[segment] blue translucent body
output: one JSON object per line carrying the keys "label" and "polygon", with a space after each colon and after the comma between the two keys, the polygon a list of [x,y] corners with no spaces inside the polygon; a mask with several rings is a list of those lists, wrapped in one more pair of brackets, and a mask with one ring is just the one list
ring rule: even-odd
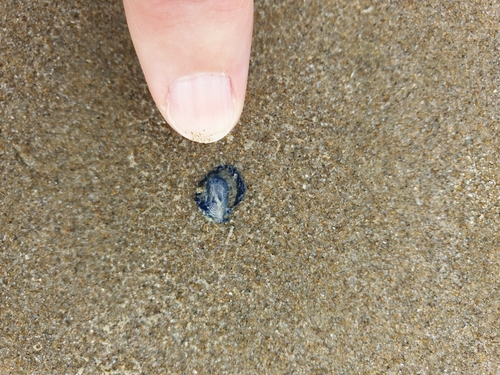
{"label": "blue translucent body", "polygon": [[246,186],[241,176],[235,167],[227,165],[222,165],[209,173],[200,181],[198,189],[195,196],[195,202],[207,218],[217,223],[221,223],[228,222],[231,213],[234,207],[241,202],[246,192]]}

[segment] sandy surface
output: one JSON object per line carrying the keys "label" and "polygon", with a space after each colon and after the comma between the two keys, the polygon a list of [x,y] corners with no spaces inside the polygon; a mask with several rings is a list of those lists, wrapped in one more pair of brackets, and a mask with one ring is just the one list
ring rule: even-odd
{"label": "sandy surface", "polygon": [[[500,3],[496,1],[256,1],[255,33],[246,106],[238,127],[225,140],[208,146],[184,140],[165,124],[151,100],[130,40],[120,2],[36,1],[0,1],[0,355],[1,374],[500,374],[500,103]],[[212,168],[224,162],[238,166],[248,185],[248,194],[227,225],[208,223],[192,201],[197,182]]]}

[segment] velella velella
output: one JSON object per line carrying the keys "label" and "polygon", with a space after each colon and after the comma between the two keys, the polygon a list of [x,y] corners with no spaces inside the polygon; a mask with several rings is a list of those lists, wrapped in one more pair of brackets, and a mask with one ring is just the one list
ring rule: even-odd
{"label": "velella velella", "polygon": [[216,223],[223,223],[228,222],[232,211],[244,198],[247,188],[239,172],[234,166],[228,165],[221,165],[210,172],[199,182],[194,199],[196,203],[205,216]]}

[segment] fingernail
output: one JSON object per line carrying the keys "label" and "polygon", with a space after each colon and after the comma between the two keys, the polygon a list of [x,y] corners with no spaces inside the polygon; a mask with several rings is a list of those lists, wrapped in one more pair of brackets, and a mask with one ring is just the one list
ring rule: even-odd
{"label": "fingernail", "polygon": [[223,73],[205,73],[180,77],[172,83],[167,101],[167,120],[174,129],[189,140],[205,143],[215,142],[228,134],[235,124],[235,102],[229,76]]}

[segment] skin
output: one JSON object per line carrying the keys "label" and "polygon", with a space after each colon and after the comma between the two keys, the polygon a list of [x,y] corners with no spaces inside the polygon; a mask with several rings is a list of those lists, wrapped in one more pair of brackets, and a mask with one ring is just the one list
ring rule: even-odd
{"label": "skin", "polygon": [[[169,124],[182,135],[193,140],[203,142],[213,142],[225,136],[236,124],[242,112],[247,82],[253,22],[253,0],[124,0],[124,8],[132,40],[152,96],[158,108]],[[232,115],[218,122],[219,108],[216,94],[213,99],[195,120],[184,119],[182,111],[176,118],[174,111],[177,107],[184,109],[182,100],[189,101],[189,98],[174,102],[174,84],[186,78],[216,75],[228,83],[233,100]],[[214,121],[207,121],[211,129],[196,129],[197,123],[213,115]]]}

